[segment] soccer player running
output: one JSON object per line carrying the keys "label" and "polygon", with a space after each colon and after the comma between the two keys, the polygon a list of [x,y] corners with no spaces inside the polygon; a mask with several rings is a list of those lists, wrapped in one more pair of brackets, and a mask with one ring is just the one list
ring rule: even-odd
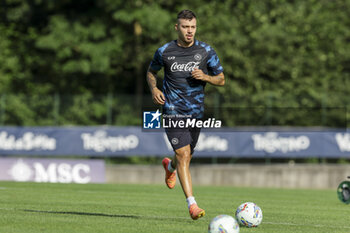
{"label": "soccer player running", "polygon": [[[203,117],[204,107],[204,88],[207,82],[213,85],[222,86],[225,84],[225,80],[222,67],[215,51],[206,43],[196,40],[195,37],[197,26],[197,22],[195,14],[189,10],[183,10],[177,16],[177,22],[175,26],[178,36],[177,40],[172,41],[159,48],[155,53],[147,72],[147,79],[154,103],[163,105],[163,116],[189,116],[193,118],[199,119]],[[172,189],[175,185],[177,172],[184,194],[185,194],[191,218],[195,220],[205,215],[205,211],[198,206],[193,195],[192,186],[192,181],[189,167],[193,152],[199,137],[200,128],[192,127],[180,129],[166,128],[166,133],[175,153],[173,159],[164,158],[162,163],[166,173],[165,181],[168,188]],[[157,72],[163,67],[164,69],[163,92],[157,88]]]}

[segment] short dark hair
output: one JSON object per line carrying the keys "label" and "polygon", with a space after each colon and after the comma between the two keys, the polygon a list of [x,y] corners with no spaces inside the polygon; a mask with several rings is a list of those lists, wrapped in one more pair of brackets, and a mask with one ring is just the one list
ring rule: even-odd
{"label": "short dark hair", "polygon": [[195,13],[190,10],[182,10],[182,11],[178,13],[177,17],[178,21],[179,19],[183,19],[192,20],[193,18],[197,18],[196,17]]}

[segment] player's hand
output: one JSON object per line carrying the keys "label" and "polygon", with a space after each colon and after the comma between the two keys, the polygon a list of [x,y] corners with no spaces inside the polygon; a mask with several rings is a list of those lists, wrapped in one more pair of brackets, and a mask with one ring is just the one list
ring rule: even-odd
{"label": "player's hand", "polygon": [[155,104],[164,105],[165,102],[165,98],[163,93],[159,89],[155,87],[152,91],[152,97],[153,101]]}
{"label": "player's hand", "polygon": [[192,72],[191,74],[193,78],[199,80],[206,81],[207,77],[207,75],[201,70],[197,68],[195,68]]}

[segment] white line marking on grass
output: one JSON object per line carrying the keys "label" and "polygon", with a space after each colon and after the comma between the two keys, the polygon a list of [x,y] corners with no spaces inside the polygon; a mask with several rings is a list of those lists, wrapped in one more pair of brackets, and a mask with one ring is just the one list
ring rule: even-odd
{"label": "white line marking on grass", "polygon": [[189,218],[191,217],[173,217],[157,216],[139,216],[137,217],[144,218],[159,219],[178,219],[185,220],[189,220],[193,221]]}
{"label": "white line marking on grass", "polygon": [[[263,221],[262,224],[278,225],[293,226],[307,226],[321,228],[343,229],[350,229],[350,226],[332,226],[328,225],[312,224],[299,224],[295,223],[279,222],[269,222]],[[149,215],[151,216],[145,215],[130,215],[130,217],[149,219],[167,219],[171,220],[172,219],[185,220],[189,220],[189,217],[177,217],[155,216]],[[75,212],[57,212],[53,211],[37,210],[30,210],[33,212],[44,213],[48,213],[52,212],[53,214],[57,213],[58,214],[73,214],[74,216]],[[11,208],[1,208],[0,206],[0,210],[15,211],[30,211],[28,210],[19,209]],[[117,217],[121,214],[105,214],[107,218],[108,217]],[[96,217],[97,216],[101,215],[103,217],[103,213],[96,213]],[[86,215],[94,215],[93,213],[89,214],[90,213],[86,213]],[[79,212],[78,212],[75,214],[79,214]]]}
{"label": "white line marking on grass", "polygon": [[17,209],[9,208],[0,208],[0,210],[14,211]]}
{"label": "white line marking on grass", "polygon": [[316,227],[320,227],[324,228],[324,227],[332,228],[349,229],[350,229],[350,225],[349,227],[347,226],[332,226],[328,225],[312,224],[299,224],[293,223],[277,222],[263,222],[265,221],[261,222],[264,224],[279,225],[296,226],[307,226]]}
{"label": "white line marking on grass", "polygon": [[121,216],[138,218],[143,219],[141,218],[148,219],[167,219],[172,220],[177,219],[186,220],[190,218],[188,217],[175,217],[161,216],[142,215],[122,214],[115,214],[111,213],[107,214],[101,213],[78,212],[70,211],[64,211],[36,210],[23,209],[9,208],[1,208],[0,206],[0,210],[13,211],[20,211],[29,212],[42,213],[55,214],[80,215],[95,216],[100,217],[98,216],[107,217],[119,217]]}
{"label": "white line marking on grass", "polygon": [[8,188],[5,187],[0,187],[0,190],[4,190]]}

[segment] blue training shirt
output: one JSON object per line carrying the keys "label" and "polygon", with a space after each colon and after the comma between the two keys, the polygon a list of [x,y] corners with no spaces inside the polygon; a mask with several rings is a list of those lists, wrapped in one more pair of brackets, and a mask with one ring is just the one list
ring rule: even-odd
{"label": "blue training shirt", "polygon": [[182,47],[178,45],[176,40],[174,40],[157,49],[151,62],[150,67],[153,71],[158,71],[164,66],[164,72],[163,91],[165,98],[165,103],[163,107],[163,114],[170,115],[189,115],[194,118],[199,118],[203,117],[204,107],[204,89],[206,82],[194,79],[191,75],[191,72],[196,68],[201,69],[206,74],[213,75],[217,75],[223,72],[223,68],[215,51],[206,43],[196,40],[191,47]]}

